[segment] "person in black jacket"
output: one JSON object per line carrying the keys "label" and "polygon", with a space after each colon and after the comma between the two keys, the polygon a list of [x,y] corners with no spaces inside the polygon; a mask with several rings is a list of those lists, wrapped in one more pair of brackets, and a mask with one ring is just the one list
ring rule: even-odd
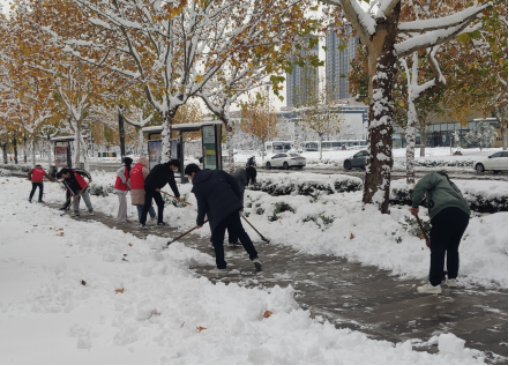
{"label": "person in black jacket", "polygon": [[242,196],[237,182],[235,178],[223,171],[219,170],[202,170],[195,164],[189,164],[185,169],[185,173],[193,183],[193,187],[192,191],[195,195],[198,204],[197,227],[203,227],[205,215],[207,215],[209,222],[212,234],[213,245],[216,253],[216,262],[217,268],[211,270],[208,272],[215,274],[225,273],[227,264],[224,258],[224,247],[223,245],[226,227],[231,226],[237,235],[253,263],[257,269],[262,269],[262,264],[258,257],[257,252],[250,238],[243,228],[240,219],[241,212],[243,208],[242,201]]}
{"label": "person in black jacket", "polygon": [[147,214],[151,206],[152,199],[154,199],[158,208],[158,220],[157,225],[166,225],[163,220],[164,202],[160,193],[160,189],[164,187],[168,183],[172,190],[178,201],[180,201],[180,195],[175,180],[174,173],[178,168],[179,164],[179,160],[172,160],[169,162],[156,165],[150,172],[146,178],[144,183],[145,193],[145,201],[142,212],[140,221],[142,229],[146,230],[147,228],[146,224]]}

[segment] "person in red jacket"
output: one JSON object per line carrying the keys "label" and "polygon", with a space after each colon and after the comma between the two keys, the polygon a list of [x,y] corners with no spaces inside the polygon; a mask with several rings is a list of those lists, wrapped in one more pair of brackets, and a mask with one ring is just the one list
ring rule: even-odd
{"label": "person in red jacket", "polygon": [[130,177],[131,165],[133,161],[130,157],[125,157],[123,163],[118,170],[113,193],[118,195],[119,201],[119,209],[117,219],[118,223],[129,223],[127,212],[127,202],[126,198],[127,194],[130,189]]}
{"label": "person in red jacket", "polygon": [[41,165],[37,165],[28,172],[28,178],[32,183],[32,189],[30,193],[29,200],[30,204],[36,189],[39,188],[39,198],[38,202],[43,203],[43,183],[44,177],[53,182],[56,181],[45,172]]}
{"label": "person in red jacket", "polygon": [[[94,214],[93,209],[88,191],[88,185],[92,182],[92,178],[88,172],[84,170],[73,169],[67,168],[63,168],[60,172],[63,179],[63,183],[73,196],[80,195],[74,203],[74,212],[72,216],[80,217],[79,211],[79,207],[82,196],[91,216],[95,215]],[[89,179],[88,183],[85,181],[84,177]]]}
{"label": "person in red jacket", "polygon": [[[135,165],[131,170],[130,174],[131,192],[131,197],[132,205],[136,206],[138,213],[138,221],[141,222],[141,217],[145,200],[145,191],[144,187],[145,179],[149,173],[149,159],[145,156],[141,156]],[[156,213],[153,207],[151,206],[148,212],[150,216],[152,221],[156,219]]]}

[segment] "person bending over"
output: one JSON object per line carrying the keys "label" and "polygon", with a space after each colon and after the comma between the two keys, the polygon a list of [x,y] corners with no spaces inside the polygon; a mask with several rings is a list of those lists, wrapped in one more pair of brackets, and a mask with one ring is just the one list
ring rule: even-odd
{"label": "person bending over", "polygon": [[158,220],[157,225],[166,225],[163,220],[164,202],[160,193],[162,188],[168,183],[172,190],[178,201],[181,201],[179,192],[175,180],[174,173],[178,168],[179,164],[179,160],[172,160],[169,162],[156,165],[149,173],[145,180],[144,190],[145,188],[145,199],[140,222],[142,230],[147,230],[146,222],[152,199],[155,201],[158,208]]}
{"label": "person bending over", "polygon": [[207,215],[212,234],[213,245],[216,253],[216,263],[217,267],[208,272],[215,274],[220,274],[226,271],[227,264],[224,258],[224,247],[223,245],[226,228],[231,226],[237,235],[253,263],[258,270],[262,269],[262,264],[258,257],[257,251],[248,235],[245,231],[240,220],[240,213],[243,208],[242,201],[242,196],[237,181],[232,176],[221,170],[202,170],[195,164],[189,164],[185,169],[185,173],[192,182],[193,186],[192,191],[195,195],[198,207],[197,226],[203,227],[205,215]]}
{"label": "person bending over", "polygon": [[[456,279],[458,274],[459,264],[459,255],[458,250],[462,236],[468,226],[470,215],[470,208],[459,189],[449,178],[445,172],[433,172],[426,175],[418,181],[412,194],[412,207],[410,211],[412,215],[418,216],[420,204],[425,194],[432,227],[429,241],[425,242],[431,251],[429,281],[426,285],[418,287],[417,290],[422,293],[441,293],[441,284],[445,284],[451,287],[457,287]],[[447,252],[447,273],[448,279],[443,281],[444,277],[444,257]]]}
{"label": "person bending over", "polygon": [[[75,197],[79,194],[81,195],[74,201],[74,212],[72,216],[80,217],[79,209],[81,198],[84,200],[87,207],[89,211],[90,216],[94,216],[94,213],[90,198],[88,184],[92,183],[92,179],[88,171],[83,170],[73,169],[68,168],[64,168],[60,171],[60,175],[63,179],[63,182],[66,187]],[[88,179],[88,183],[86,182],[84,178]]]}

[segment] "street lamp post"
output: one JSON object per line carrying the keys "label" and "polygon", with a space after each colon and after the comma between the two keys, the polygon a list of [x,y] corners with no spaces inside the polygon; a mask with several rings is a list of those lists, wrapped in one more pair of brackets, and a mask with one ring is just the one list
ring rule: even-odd
{"label": "street lamp post", "polygon": [[125,132],[122,114],[121,113],[123,107],[121,104],[119,107],[119,114],[118,118],[119,124],[119,128],[120,146],[121,154],[122,162],[126,154],[125,147]]}

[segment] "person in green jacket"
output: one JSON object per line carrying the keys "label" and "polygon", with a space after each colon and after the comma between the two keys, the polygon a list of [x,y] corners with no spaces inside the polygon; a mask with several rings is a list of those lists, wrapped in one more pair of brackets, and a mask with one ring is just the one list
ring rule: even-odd
{"label": "person in green jacket", "polygon": [[[432,227],[429,241],[425,242],[431,251],[429,282],[425,285],[418,287],[417,290],[422,293],[441,293],[441,284],[445,284],[451,287],[457,287],[456,279],[458,274],[459,264],[459,257],[458,248],[462,237],[468,225],[470,216],[470,208],[459,189],[449,178],[445,172],[431,172],[418,181],[412,194],[412,207],[410,211],[412,215],[418,216],[419,206],[425,194]],[[448,279],[443,281],[444,277],[444,258],[447,251],[447,273]]]}

